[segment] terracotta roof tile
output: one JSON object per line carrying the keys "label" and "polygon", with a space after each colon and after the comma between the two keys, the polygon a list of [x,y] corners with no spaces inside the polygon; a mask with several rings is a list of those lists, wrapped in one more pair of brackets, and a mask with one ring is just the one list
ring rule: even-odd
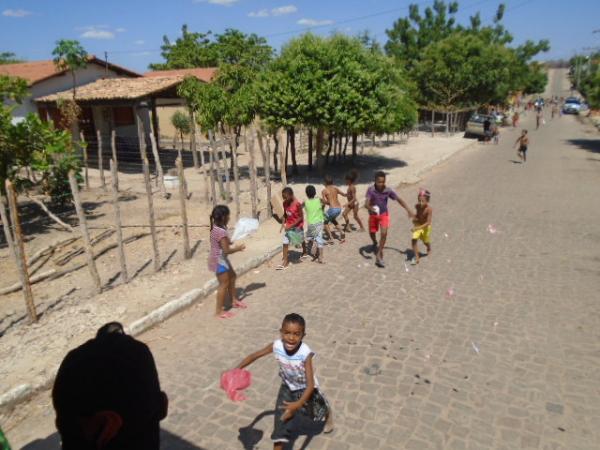
{"label": "terracotta roof tile", "polygon": [[[183,76],[170,76],[172,77],[134,78],[117,78],[101,79],[77,88],[77,100],[82,101],[105,100],[121,100],[119,99],[133,100],[166,90],[180,84],[184,78]],[[35,101],[40,102],[55,102],[60,99],[66,99],[71,98],[72,93],[71,89],[53,94],[36,98]]]}
{"label": "terracotta roof tile", "polygon": [[[51,59],[46,61],[35,61],[20,63],[0,65],[0,75],[5,75],[22,78],[26,80],[30,86],[52,77],[64,74],[65,70],[58,70]],[[109,69],[113,70],[121,75],[136,77],[140,77],[141,75],[128,69],[109,63]],[[89,64],[96,64],[104,67],[105,63],[94,56],[89,56]]]}
{"label": "terracotta roof tile", "polygon": [[193,68],[189,69],[178,69],[172,70],[152,71],[144,73],[144,77],[154,77],[177,76],[194,76],[201,81],[208,82],[212,81],[217,71],[217,68]]}

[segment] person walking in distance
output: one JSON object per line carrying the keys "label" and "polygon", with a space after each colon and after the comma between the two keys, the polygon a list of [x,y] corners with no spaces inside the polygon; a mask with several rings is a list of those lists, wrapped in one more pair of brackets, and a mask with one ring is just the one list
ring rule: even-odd
{"label": "person walking in distance", "polygon": [[363,223],[358,214],[359,210],[359,203],[356,194],[356,186],[355,184],[358,177],[358,171],[353,170],[344,177],[348,186],[346,194],[347,198],[347,203],[344,208],[343,217],[345,221],[344,228],[345,233],[350,231],[349,216],[350,212],[352,212],[355,220],[359,226],[359,231],[364,232],[365,230]]}
{"label": "person walking in distance", "polygon": [[[306,239],[307,252],[313,256],[313,261],[317,259],[319,263],[323,264],[323,254],[325,242],[323,238],[323,232],[325,216],[323,211],[324,205],[322,199],[316,197],[316,188],[312,185],[308,185],[305,190],[308,199],[304,202],[303,207],[305,211],[307,224]],[[315,252],[313,247],[316,243],[317,248]]]}
{"label": "person walking in distance", "polygon": [[517,155],[521,160],[524,164],[526,161],[526,155],[528,148],[529,143],[529,139],[527,130],[522,130],[521,136],[519,136],[515,143],[515,148],[519,147],[518,148]]}
{"label": "person walking in distance", "polygon": [[420,189],[418,196],[418,202],[415,206],[416,216],[413,220],[412,239],[413,258],[411,260],[411,264],[414,265],[418,264],[420,260],[420,255],[418,249],[418,241],[422,240],[427,249],[427,256],[431,256],[431,251],[432,209],[429,203],[431,195],[429,191],[425,189]]}
{"label": "person walking in distance", "polygon": [[[383,250],[385,246],[390,220],[388,209],[388,200],[391,199],[396,201],[404,208],[411,219],[415,216],[408,206],[393,190],[386,187],[386,174],[380,171],[375,174],[375,181],[374,185],[369,187],[366,194],[366,199],[365,206],[369,212],[369,229],[370,235],[373,245],[374,252],[376,252],[376,265],[381,268],[385,267]],[[377,231],[380,231],[380,238],[378,244],[377,237]]]}

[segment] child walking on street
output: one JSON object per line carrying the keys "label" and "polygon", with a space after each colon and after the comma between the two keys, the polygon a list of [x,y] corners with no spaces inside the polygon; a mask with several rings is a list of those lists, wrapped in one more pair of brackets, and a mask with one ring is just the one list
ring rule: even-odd
{"label": "child walking on street", "polygon": [[414,226],[412,230],[412,243],[413,257],[410,264],[415,265],[419,263],[420,259],[418,248],[418,240],[422,240],[427,249],[427,255],[431,256],[431,239],[432,209],[429,203],[431,193],[425,189],[420,189],[418,196],[418,202],[415,206],[416,212],[416,216],[413,222]]}
{"label": "child walking on street", "polygon": [[302,206],[299,201],[295,198],[293,191],[290,187],[285,187],[282,191],[284,214],[285,216],[282,222],[280,231],[284,231],[283,244],[282,264],[276,267],[276,270],[286,270],[289,266],[289,245],[302,245],[302,258],[306,257],[306,249],[304,239],[303,221]]}
{"label": "child walking on street", "polygon": [[271,436],[275,450],[281,450],[290,440],[294,425],[291,419],[297,414],[307,417],[317,422],[325,421],[324,433],[333,432],[333,423],[331,410],[327,401],[320,391],[317,379],[314,374],[313,361],[315,354],[303,340],[305,333],[305,319],[298,314],[293,313],[285,316],[280,331],[281,337],[260,350],[247,356],[237,367],[243,369],[258,359],[272,353],[279,364],[279,372],[282,382],[276,401],[274,421],[274,430]]}
{"label": "child walking on street", "polygon": [[[388,229],[390,224],[388,208],[388,199],[396,200],[406,211],[410,219],[414,218],[414,214],[407,205],[393,190],[386,187],[386,176],[384,172],[380,171],[375,174],[375,181],[374,185],[369,187],[366,194],[366,199],[365,206],[369,212],[369,230],[371,239],[373,243],[373,248],[376,253],[376,265],[383,268],[385,265],[383,258],[383,250],[386,242]],[[377,233],[381,228],[379,246],[377,240]]]}
{"label": "child walking on street", "polygon": [[345,242],[345,236],[344,232],[337,221],[338,216],[342,213],[342,207],[339,198],[340,195],[345,197],[348,195],[344,193],[333,184],[333,179],[329,174],[324,177],[325,188],[322,192],[322,199],[324,203],[329,206],[325,214],[325,228],[328,234],[328,239],[330,244],[333,244],[333,236],[329,224],[332,223],[335,227],[338,233],[338,238],[341,243]]}
{"label": "child walking on street", "polygon": [[349,215],[352,210],[354,218],[358,224],[361,232],[365,231],[363,223],[358,214],[359,210],[359,203],[356,194],[356,188],[355,183],[358,177],[358,173],[355,169],[350,172],[345,177],[348,188],[346,194],[348,203],[346,205],[344,209],[343,216],[345,221],[344,230],[345,232],[349,232]]}
{"label": "child walking on street", "polygon": [[529,139],[527,134],[528,134],[527,130],[522,130],[522,133],[516,141],[515,143],[515,147],[519,146],[518,147],[517,156],[521,159],[523,163],[526,162],[526,154],[528,149]]}
{"label": "child walking on street", "polygon": [[232,245],[227,229],[227,225],[230,218],[230,212],[228,207],[224,205],[217,205],[213,210],[210,216],[210,243],[211,247],[208,262],[209,270],[215,273],[219,282],[219,286],[217,291],[216,312],[217,317],[223,319],[232,317],[233,313],[224,309],[225,298],[228,293],[234,308],[247,308],[246,304],[238,298],[235,284],[237,275],[228,259],[228,255],[245,250],[245,244]]}
{"label": "child walking on street", "polygon": [[[319,263],[323,264],[323,252],[325,243],[323,239],[324,215],[323,209],[324,205],[321,199],[316,197],[316,188],[312,185],[308,185],[305,191],[308,198],[303,205],[306,214],[307,226],[306,238],[307,244],[307,250],[309,254],[313,255],[313,261],[317,259]],[[314,249],[314,244],[317,248],[315,253]]]}

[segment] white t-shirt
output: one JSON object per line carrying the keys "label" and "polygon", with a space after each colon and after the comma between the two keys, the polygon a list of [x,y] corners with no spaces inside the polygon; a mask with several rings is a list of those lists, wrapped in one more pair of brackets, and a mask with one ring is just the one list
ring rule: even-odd
{"label": "white t-shirt", "polygon": [[[284,347],[283,340],[279,339],[273,342],[273,353],[279,365],[279,374],[281,378],[287,385],[291,391],[295,391],[306,388],[306,379],[305,360],[311,355],[316,356],[306,343],[302,343],[297,351],[292,355],[288,355]],[[316,376],[314,378],[315,387],[319,386]]]}

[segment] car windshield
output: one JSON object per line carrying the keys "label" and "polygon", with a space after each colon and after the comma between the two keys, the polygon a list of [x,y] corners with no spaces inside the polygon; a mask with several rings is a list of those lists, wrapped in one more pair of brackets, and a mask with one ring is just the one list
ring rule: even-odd
{"label": "car windshield", "polygon": [[571,103],[580,104],[580,100],[576,98],[571,97],[566,99],[565,103]]}

